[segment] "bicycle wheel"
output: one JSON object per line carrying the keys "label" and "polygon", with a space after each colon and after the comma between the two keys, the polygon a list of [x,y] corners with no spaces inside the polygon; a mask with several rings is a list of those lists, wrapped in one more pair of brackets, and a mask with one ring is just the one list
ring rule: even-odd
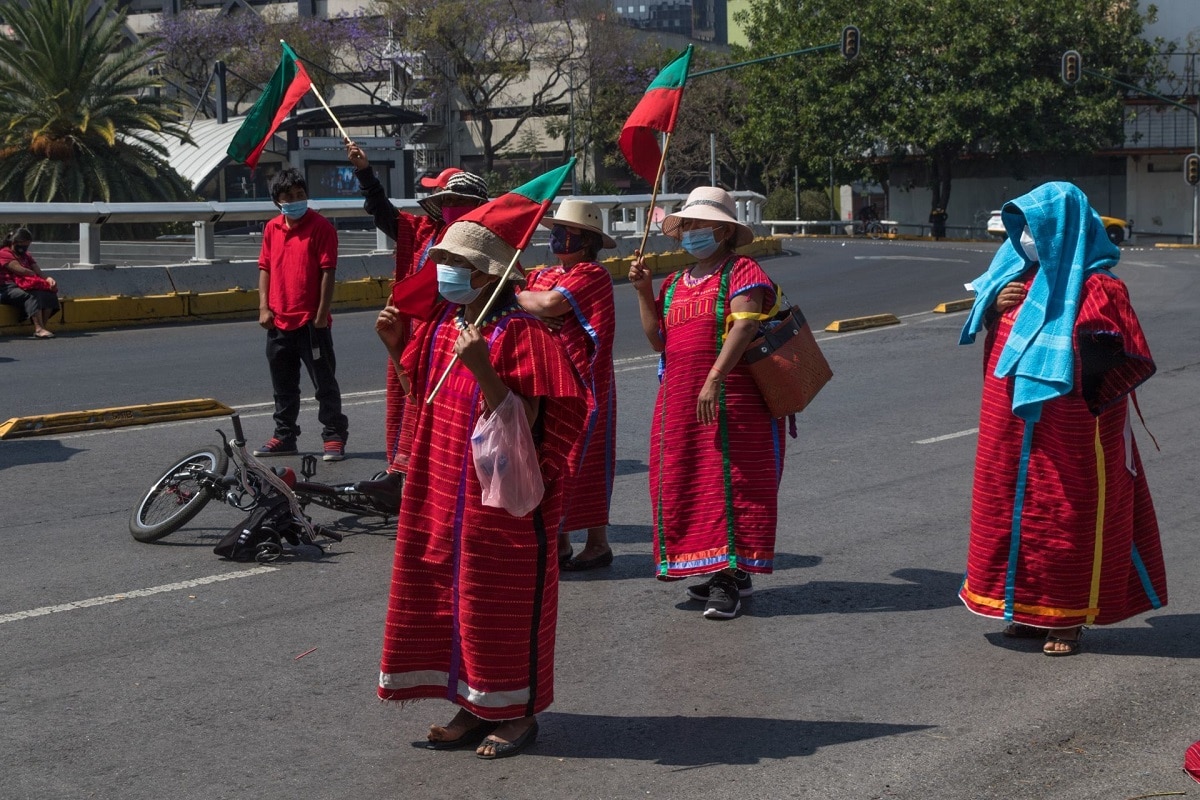
{"label": "bicycle wheel", "polygon": [[223,476],[228,466],[228,458],[220,448],[212,447],[191,453],[179,459],[159,477],[133,508],[129,521],[130,534],[139,541],[151,542],[169,535],[194,517],[212,497],[197,475],[202,472]]}
{"label": "bicycle wheel", "polygon": [[365,494],[353,488],[353,485],[334,486],[318,483],[300,481],[292,489],[303,507],[311,503],[335,511],[354,516],[378,516],[387,518],[388,514],[373,505],[370,498]]}
{"label": "bicycle wheel", "polygon": [[884,228],[880,223],[874,222],[868,226],[867,233],[871,239],[880,239],[884,232]]}

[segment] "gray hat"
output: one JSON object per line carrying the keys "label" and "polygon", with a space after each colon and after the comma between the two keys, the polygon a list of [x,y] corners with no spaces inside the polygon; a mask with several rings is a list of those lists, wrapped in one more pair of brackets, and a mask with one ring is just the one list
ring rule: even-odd
{"label": "gray hat", "polygon": [[[474,222],[464,221],[454,223],[447,227],[440,241],[430,250],[429,258],[436,263],[446,263],[443,259],[450,255],[455,255],[470,263],[477,270],[493,275],[503,275],[518,251],[486,227]],[[510,280],[522,280],[525,272],[518,261],[510,274]]]}

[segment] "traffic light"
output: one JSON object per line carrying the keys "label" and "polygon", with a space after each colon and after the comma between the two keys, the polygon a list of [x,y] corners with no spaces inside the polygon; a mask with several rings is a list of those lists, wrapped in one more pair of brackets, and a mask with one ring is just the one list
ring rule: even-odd
{"label": "traffic light", "polygon": [[1079,80],[1081,76],[1082,66],[1082,60],[1078,51],[1072,50],[1068,50],[1063,54],[1061,64],[1061,74],[1062,80],[1066,85],[1071,86],[1075,85]]}
{"label": "traffic light", "polygon": [[1185,179],[1189,185],[1195,186],[1200,183],[1200,154],[1192,153],[1185,157],[1183,170]]}
{"label": "traffic light", "polygon": [[851,61],[855,59],[859,53],[860,45],[860,34],[859,29],[855,26],[847,26],[842,30],[841,45],[841,54],[847,61]]}

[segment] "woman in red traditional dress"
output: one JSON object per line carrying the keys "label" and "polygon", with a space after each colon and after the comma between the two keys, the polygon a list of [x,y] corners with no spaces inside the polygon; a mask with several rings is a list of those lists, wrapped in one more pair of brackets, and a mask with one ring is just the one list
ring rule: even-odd
{"label": "woman in red traditional dress", "polygon": [[771,573],[774,559],[778,490],[784,462],[783,421],[772,417],[749,371],[740,362],[759,327],[754,317],[774,303],[774,284],[755,261],[732,250],[753,240],[753,230],[736,219],[734,201],[727,192],[715,187],[700,187],[692,192],[681,210],[664,218],[662,232],[681,241],[682,247],[698,259],[697,263],[668,277],[655,300],[650,273],[640,256],[630,268],[629,281],[637,289],[642,327],[653,349],[661,354],[660,381],[651,432],[650,479],[657,578],[671,580],[696,575],[711,575],[708,581],[688,588],[689,598],[706,601],[705,618],[726,620],[737,615],[741,599],[753,591],[750,573]]}
{"label": "woman in red traditional dress", "polygon": [[[614,474],[616,415],[616,399],[613,360],[615,321],[612,277],[596,260],[600,249],[615,247],[615,241],[603,232],[599,208],[591,201],[570,198],[562,200],[554,217],[543,218],[542,225],[551,229],[550,248],[561,263],[529,273],[525,287],[516,295],[521,308],[546,320],[557,332],[588,393],[588,419],[571,454],[573,478],[568,494],[566,516],[557,546],[561,570],[583,571],[610,566],[614,557],[606,535]],[[583,552],[573,556],[569,533],[586,528],[587,539]]]}
{"label": "woman in red traditional dress", "polygon": [[[571,451],[586,415],[585,392],[559,342],[543,323],[519,309],[510,283],[501,288],[490,313],[478,328],[474,325],[516,250],[476,222],[451,224],[430,257],[437,262],[439,293],[448,300],[432,320],[418,325],[401,358],[414,415],[408,472],[403,490],[378,695],[391,702],[443,697],[461,707],[449,724],[431,726],[427,746],[436,750],[478,745],[476,755],[490,759],[515,755],[536,740],[536,715],[552,703],[558,572],[555,550]],[[472,456],[471,440],[477,421],[498,407],[512,392],[521,402],[536,444],[545,494],[539,506],[522,517],[481,503],[482,491]],[[376,328],[391,352],[403,337],[400,316],[391,306],[380,313]],[[457,353],[458,359],[431,403],[426,401]]]}
{"label": "woman in red traditional dress", "polygon": [[972,612],[1009,621],[1004,633],[1010,637],[1044,639],[1043,652],[1051,657],[1078,653],[1083,625],[1118,622],[1167,603],[1165,572],[1156,517],[1132,430],[1132,391],[1156,371],[1124,284],[1108,271],[1119,259],[1119,249],[1108,241],[1105,228],[1081,191],[1069,183],[1050,183],[1005,205],[1003,217],[1009,236],[986,274],[973,282],[977,299],[960,341],[968,344],[986,323],[985,367],[966,576],[959,596]]}

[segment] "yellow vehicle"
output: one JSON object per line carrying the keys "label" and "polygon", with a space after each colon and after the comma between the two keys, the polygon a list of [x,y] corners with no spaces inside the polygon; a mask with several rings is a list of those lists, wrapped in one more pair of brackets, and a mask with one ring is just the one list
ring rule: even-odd
{"label": "yellow vehicle", "polygon": [[[1132,237],[1132,229],[1133,221],[1101,215],[1101,219],[1110,240],[1115,244],[1119,245]],[[1001,216],[1001,211],[996,210],[991,213],[987,226],[987,231],[990,236],[1000,238],[1004,237],[1006,233]]]}

